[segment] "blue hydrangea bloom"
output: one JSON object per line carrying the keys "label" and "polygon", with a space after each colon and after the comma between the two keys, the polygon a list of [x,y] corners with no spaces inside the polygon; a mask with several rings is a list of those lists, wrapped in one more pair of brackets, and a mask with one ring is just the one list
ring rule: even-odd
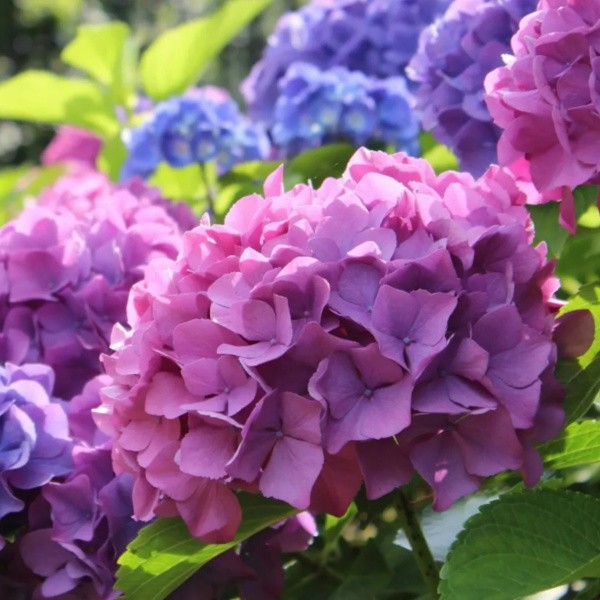
{"label": "blue hydrangea bloom", "polygon": [[54,383],[54,372],[50,367],[40,364],[26,364],[22,366],[8,364],[0,367],[0,519],[9,513],[21,511],[25,505],[16,492],[40,487],[56,476],[64,475],[72,469],[72,441],[69,434],[67,417],[61,404],[51,400]]}
{"label": "blue hydrangea bloom", "polygon": [[417,105],[416,109],[425,129],[433,131],[436,138],[450,147],[458,157],[462,168],[479,177],[491,163],[497,162],[496,146],[501,132],[493,123],[484,101],[484,79],[489,72],[502,64],[502,54],[511,53],[510,39],[517,30],[520,19],[535,10],[538,0],[455,0],[445,14],[424,30],[421,36],[418,50],[407,69],[408,76],[419,84],[416,93]]}
{"label": "blue hydrangea bloom", "polygon": [[261,126],[253,123],[241,113],[237,105],[225,90],[210,86],[201,88],[191,89],[182,96],[174,97],[157,104],[152,111],[148,112],[140,125],[125,131],[124,140],[128,150],[128,155],[121,174],[122,179],[128,179],[136,175],[145,178],[151,176],[162,161],[178,169],[196,163],[216,162],[218,171],[223,174],[236,163],[267,158],[270,150],[270,145],[267,135]]}
{"label": "blue hydrangea bloom", "polygon": [[291,65],[280,84],[280,92],[274,110],[275,122],[271,131],[274,144],[286,155],[293,155],[304,150],[335,141],[348,141],[356,145],[363,145],[369,142],[376,141],[415,153],[417,148],[418,123],[413,115],[411,104],[412,99],[403,77],[393,77],[380,80],[371,78],[359,72],[337,67],[324,71],[308,63],[298,62]]}
{"label": "blue hydrangea bloom", "polygon": [[297,62],[308,62],[324,71],[339,66],[380,79],[404,74],[405,67],[416,50],[420,31],[444,11],[452,0],[313,0],[299,10],[285,15],[279,21],[260,60],[242,85],[242,90],[252,116],[269,123],[279,94],[279,84],[290,66]]}

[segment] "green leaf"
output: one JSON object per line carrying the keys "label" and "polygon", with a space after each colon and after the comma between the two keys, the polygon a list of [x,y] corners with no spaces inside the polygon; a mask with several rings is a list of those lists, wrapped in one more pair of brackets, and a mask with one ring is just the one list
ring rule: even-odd
{"label": "green leaf", "polygon": [[196,83],[202,72],[213,58],[219,54],[235,35],[270,4],[273,0],[227,0],[219,10],[206,17],[194,20],[165,32],[157,38],[143,54],[140,66],[140,73],[145,92],[152,98],[158,101],[183,92],[189,87]]}
{"label": "green leaf", "polygon": [[557,202],[548,202],[548,203],[536,205],[528,205],[527,208],[533,221],[535,228],[535,238],[534,243],[546,242],[551,257],[559,257],[569,235],[567,231],[559,224],[559,214],[560,204]]}
{"label": "green leaf", "polygon": [[571,423],[584,416],[592,405],[600,398],[600,356],[596,356],[588,366],[582,369],[574,375],[566,385],[566,397],[563,406],[566,416],[567,423]]}
{"label": "green leaf", "polygon": [[450,170],[459,170],[458,159],[446,145],[439,144],[424,153],[422,157],[429,162],[438,174]]}
{"label": "green leaf", "polygon": [[117,576],[116,589],[122,591],[126,600],[162,600],[207,562],[267,527],[298,513],[297,509],[278,501],[266,499],[258,495],[239,494],[243,515],[242,523],[235,537],[231,542],[223,544],[206,544],[191,536],[184,522],[180,518],[159,519],[141,530],[136,539],[131,542],[119,560],[120,567]]}
{"label": "green leaf", "polygon": [[97,160],[97,165],[100,170],[108,175],[112,181],[118,181],[119,179],[122,167],[127,157],[127,149],[119,134],[108,139],[104,142],[100,153]]}
{"label": "green leaf", "polygon": [[570,298],[568,303],[559,311],[559,316],[569,312],[584,309],[589,310],[593,317],[594,321],[594,340],[592,344],[585,354],[578,358],[578,363],[583,367],[588,366],[592,361],[600,352],[600,287],[596,283],[591,285],[583,286],[575,295]]}
{"label": "green leaf", "polygon": [[78,28],[76,37],[65,47],[61,54],[61,59],[66,63],[81,70],[111,90],[114,98],[124,104],[128,95],[133,89],[133,80],[136,50],[129,27],[123,22],[113,22],[100,25],[83,25]]}
{"label": "green leaf", "polygon": [[544,444],[538,448],[542,455],[547,468],[556,470],[596,463],[600,463],[600,421],[594,420],[588,420],[578,423],[572,423],[556,438]]}
{"label": "green leaf", "polygon": [[0,118],[59,124],[69,123],[87,129],[104,136],[116,134],[120,127],[109,103],[95,84],[91,81],[70,79],[42,71],[28,70],[0,84]]}
{"label": "green leaf", "polygon": [[442,569],[440,590],[442,600],[513,600],[586,577],[593,577],[600,574],[600,500],[574,492],[545,489],[506,495],[481,509],[480,513],[470,519],[452,547],[446,563]]}
{"label": "green leaf", "polygon": [[338,177],[343,173],[349,160],[355,151],[354,147],[348,144],[332,144],[305,151],[298,155],[287,164],[285,171],[286,179],[291,176],[294,181],[311,181],[314,186],[318,187],[326,177]]}
{"label": "green leaf", "polygon": [[197,163],[181,168],[175,168],[164,162],[159,164],[158,168],[149,180],[150,184],[156,186],[160,189],[164,196],[179,200],[189,200],[196,197],[204,187],[200,171],[200,167]]}

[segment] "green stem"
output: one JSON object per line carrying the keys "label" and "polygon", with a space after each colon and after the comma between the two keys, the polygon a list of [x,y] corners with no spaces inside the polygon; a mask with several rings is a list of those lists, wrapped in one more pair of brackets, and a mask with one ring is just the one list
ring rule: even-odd
{"label": "green stem", "polygon": [[425,583],[431,595],[434,600],[439,600],[440,597],[438,592],[439,582],[439,571],[425,538],[419,522],[415,513],[412,508],[408,499],[400,488],[397,493],[397,506],[404,531],[412,548],[417,565]]}
{"label": "green stem", "polygon": [[323,575],[340,582],[344,582],[344,577],[339,573],[333,569],[307,555],[298,552],[295,557],[298,562],[306,566]]}
{"label": "green stem", "polygon": [[206,163],[200,163],[200,170],[203,181],[206,191],[206,198],[208,206],[207,212],[208,212],[211,218],[215,216],[215,210],[214,210],[216,198],[216,193],[210,181],[209,174],[208,176]]}

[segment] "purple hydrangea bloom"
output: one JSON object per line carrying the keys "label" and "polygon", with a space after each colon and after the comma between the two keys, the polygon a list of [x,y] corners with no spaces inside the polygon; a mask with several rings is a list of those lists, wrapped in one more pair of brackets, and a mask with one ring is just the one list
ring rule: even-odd
{"label": "purple hydrangea bloom", "polygon": [[0,519],[11,513],[22,511],[26,504],[19,496],[19,491],[37,488],[49,482],[53,477],[67,474],[72,468],[71,448],[72,444],[66,415],[61,405],[53,400],[54,374],[50,367],[40,364],[25,364],[19,367],[10,363],[0,367]]}
{"label": "purple hydrangea bloom", "polygon": [[16,363],[38,362],[50,365],[56,373],[56,395],[66,400],[81,391],[86,382],[100,372],[99,354],[107,350],[112,325],[117,322],[125,322],[127,296],[132,285],[141,279],[148,262],[157,257],[175,258],[180,248],[182,231],[192,226],[196,220],[185,205],[173,205],[160,198],[157,191],[147,188],[138,180],[122,186],[114,186],[101,174],[84,169],[71,176],[64,176],[15,218],[0,228],[0,360]]}
{"label": "purple hydrangea bloom", "polygon": [[417,110],[425,129],[433,131],[437,139],[450,147],[458,157],[462,167],[477,176],[481,175],[491,163],[497,163],[497,145],[501,131],[493,122],[484,100],[484,79],[489,72],[503,64],[502,55],[510,52],[510,40],[517,30],[520,19],[535,10],[538,0],[455,0],[444,14],[422,32],[417,52],[411,61],[407,70],[409,77],[420,84],[416,91]]}
{"label": "purple hydrangea bloom", "polygon": [[117,559],[142,526],[131,518],[132,512],[131,497],[133,480],[129,474],[114,475],[110,457],[110,446],[91,448],[81,445],[74,450],[75,468],[64,481],[48,483],[42,490],[42,495],[31,506],[29,516],[29,530],[19,541],[19,548],[25,564],[41,578],[37,593],[43,598],[51,598],[72,592],[76,597],[97,600],[107,600],[118,596],[113,589]]}
{"label": "purple hydrangea bloom", "polygon": [[113,384],[101,391],[103,405],[94,411],[99,427],[114,438],[114,469],[135,475],[133,501],[136,517],[146,520],[157,514],[180,514],[196,537],[212,541],[231,540],[241,517],[235,490],[244,489],[282,500],[302,510],[343,514],[363,481],[369,498],[377,498],[408,482],[416,470],[433,487],[436,509],[444,509],[480,484],[481,478],[509,469],[521,470],[528,485],[540,478],[541,462],[533,444],[557,434],[562,424],[561,391],[552,374],[556,361],[552,296],[558,285],[543,246],[532,247],[532,229],[523,194],[511,172],[493,166],[478,181],[464,173],[447,172],[437,177],[427,161],[359,149],[341,179],[326,179],[318,190],[302,184],[285,193],[281,168],[265,181],[265,198],[255,194],[236,202],[221,225],[202,224],[184,235],[184,249],[176,261],[155,262],[130,295],[129,330],[116,326],[113,335],[114,354],[103,358]]}
{"label": "purple hydrangea bloom", "polygon": [[170,595],[166,600],[219,600],[231,586],[236,585],[240,600],[256,600],[277,599],[281,597],[285,576],[283,566],[282,553],[301,552],[308,548],[317,532],[316,520],[310,513],[304,512],[266,529],[244,541],[237,550],[231,550],[210,561]]}
{"label": "purple hydrangea bloom", "polygon": [[144,115],[141,125],[124,131],[124,140],[128,150],[128,156],[120,175],[124,181],[136,175],[147,179],[163,161],[176,168],[180,168],[196,163],[215,162],[220,173],[228,172],[235,163],[266,159],[271,148],[265,132],[241,113],[236,103],[225,90],[210,86],[201,88],[191,89],[183,95],[171,98],[154,106],[152,110]]}
{"label": "purple hydrangea bloom", "polygon": [[374,142],[389,144],[414,154],[418,151],[417,137],[419,126],[412,112],[412,97],[407,88],[404,77],[392,77],[382,80],[372,79],[357,71],[350,71],[342,66],[323,71],[309,63],[298,62],[291,65],[279,84],[280,93],[274,108],[274,122],[271,132],[273,142],[285,155],[292,156],[306,149],[337,141],[348,141],[356,145]]}
{"label": "purple hydrangea bloom", "polygon": [[274,108],[279,94],[279,83],[291,65],[300,62],[307,62],[324,71],[340,66],[379,79],[403,75],[406,66],[416,50],[420,32],[447,8],[451,0],[313,0],[299,10],[285,15],[278,23],[275,31],[270,37],[262,58],[242,85],[242,90],[252,116],[268,123],[272,121]]}

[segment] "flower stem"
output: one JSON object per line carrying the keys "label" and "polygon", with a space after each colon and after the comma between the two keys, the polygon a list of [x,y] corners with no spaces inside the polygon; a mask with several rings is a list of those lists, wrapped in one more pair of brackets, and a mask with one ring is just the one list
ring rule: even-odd
{"label": "flower stem", "polygon": [[205,186],[206,195],[206,199],[208,206],[207,211],[211,218],[214,218],[215,214],[215,209],[216,192],[213,186],[208,173],[206,163],[200,163],[200,170],[202,179]]}
{"label": "flower stem", "polygon": [[428,589],[431,595],[434,600],[439,600],[440,597],[438,592],[439,582],[439,571],[425,538],[418,519],[402,489],[399,489],[397,493],[397,506],[402,526],[410,544],[419,570]]}

